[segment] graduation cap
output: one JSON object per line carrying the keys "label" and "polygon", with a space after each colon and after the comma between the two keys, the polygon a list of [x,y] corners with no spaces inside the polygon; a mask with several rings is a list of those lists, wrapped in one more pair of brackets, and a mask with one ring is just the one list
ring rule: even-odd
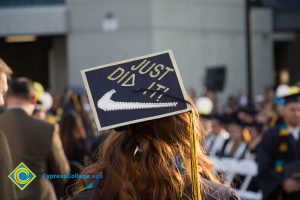
{"label": "graduation cap", "polygon": [[300,92],[295,94],[294,94],[283,97],[284,101],[284,104],[287,105],[289,103],[300,102]]}
{"label": "graduation cap", "polygon": [[263,129],[264,125],[262,123],[254,122],[250,124],[245,124],[245,126],[254,128],[259,132],[257,133],[261,133]]}
{"label": "graduation cap", "polygon": [[192,110],[188,102],[188,97],[183,85],[174,57],[170,50],[162,52],[122,61],[106,65],[86,69],[81,71],[82,77],[95,118],[98,131],[131,125],[137,123],[183,113]]}
{"label": "graduation cap", "polygon": [[[160,52],[135,58],[82,70],[81,73],[91,106],[96,123],[98,131],[110,129],[122,130],[134,125],[134,124],[187,112],[192,110],[188,100],[188,96],[184,87],[175,59],[171,50]],[[198,170],[195,151],[195,147],[196,143],[194,133],[191,127],[191,141],[192,163],[194,194],[195,199],[201,199],[199,187],[199,181],[194,177],[198,177]]]}
{"label": "graduation cap", "polygon": [[300,104],[300,88],[296,86],[292,86],[292,88],[291,86],[287,92],[286,90],[286,93],[282,96],[276,97],[276,101],[279,105],[283,105],[284,106],[290,103],[292,103],[299,102]]}
{"label": "graduation cap", "polygon": [[256,108],[252,107],[244,107],[246,108],[242,108],[237,112],[244,113],[247,115],[254,116],[258,114],[259,112]]}
{"label": "graduation cap", "polygon": [[221,124],[225,124],[226,120],[224,116],[219,114],[215,114],[211,116],[211,120],[214,120]]}
{"label": "graduation cap", "polygon": [[241,127],[244,127],[245,125],[238,117],[236,114],[232,114],[228,115],[224,115],[222,119],[224,124],[228,125],[232,124],[237,125]]}

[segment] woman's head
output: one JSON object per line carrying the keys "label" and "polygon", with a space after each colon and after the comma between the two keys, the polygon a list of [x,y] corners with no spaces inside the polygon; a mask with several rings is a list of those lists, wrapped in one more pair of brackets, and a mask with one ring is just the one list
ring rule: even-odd
{"label": "woman's head", "polygon": [[72,149],[74,149],[74,145],[76,145],[76,141],[80,140],[81,139],[86,139],[86,132],[83,126],[82,120],[79,114],[78,114],[74,111],[69,111],[63,115],[61,120],[60,123],[60,133],[64,149],[67,156],[68,157],[72,157],[73,151],[72,153]]}
{"label": "woman's head", "polygon": [[[97,197],[111,197],[111,199],[183,199],[187,198],[186,190],[190,187],[191,181],[190,161],[191,161],[189,124],[191,119],[189,113],[186,113],[178,115],[164,118],[141,123],[130,127],[130,128],[121,132],[111,132],[102,147],[99,159],[95,164],[86,168],[82,173],[85,174],[96,174],[102,172],[105,177],[101,184],[101,188],[98,192]],[[193,119],[195,129],[196,137],[199,142],[196,148],[198,155],[198,160],[199,164],[203,170],[203,174],[212,180],[214,178],[211,174],[211,165],[206,158],[201,147],[203,130],[199,122],[198,116],[194,115]],[[87,184],[81,180],[78,184],[78,189],[83,187]],[[182,174],[181,166],[185,168],[185,174]],[[181,162],[181,165],[176,164],[178,157]]]}
{"label": "woman's head", "polygon": [[228,132],[230,133],[230,137],[234,140],[241,141],[243,140],[242,133],[242,129],[239,125],[233,124],[229,124],[228,127]]}

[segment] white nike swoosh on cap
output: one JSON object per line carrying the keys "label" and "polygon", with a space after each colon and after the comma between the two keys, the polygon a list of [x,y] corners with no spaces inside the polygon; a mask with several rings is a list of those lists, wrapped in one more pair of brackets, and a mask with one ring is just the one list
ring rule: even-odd
{"label": "white nike swoosh on cap", "polygon": [[114,93],[116,93],[116,90],[112,89],[114,90],[111,90],[106,93],[98,100],[97,105],[98,108],[105,111],[112,111],[127,110],[146,109],[161,108],[172,107],[176,107],[178,103],[178,102],[155,103],[151,103],[133,102],[121,102],[113,101],[111,98]]}

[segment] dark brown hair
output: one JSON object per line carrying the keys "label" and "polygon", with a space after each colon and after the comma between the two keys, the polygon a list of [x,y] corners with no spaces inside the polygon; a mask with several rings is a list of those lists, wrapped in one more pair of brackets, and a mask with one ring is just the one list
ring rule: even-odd
{"label": "dark brown hair", "polygon": [[[101,187],[95,190],[92,199],[114,199],[127,200],[150,199],[191,199],[191,165],[190,136],[189,128],[191,117],[190,113],[186,113],[150,121],[135,125],[129,129],[121,132],[113,132],[109,134],[101,149],[101,153],[97,162],[82,171],[83,174],[94,174],[103,173],[104,178],[101,182]],[[202,127],[197,114],[193,112],[193,120],[197,141],[199,141],[196,147],[199,167],[202,169],[201,176],[209,179],[215,182],[218,182],[217,178],[212,174],[212,164],[207,158],[201,145],[205,132]],[[76,189],[76,193],[94,180],[84,180],[82,179],[77,182]],[[185,174],[182,174],[176,165],[175,157],[180,157],[186,170]],[[134,156],[137,146],[140,150]]]}
{"label": "dark brown hair", "polygon": [[33,84],[33,83],[30,79],[22,77],[11,81],[7,94],[7,96],[20,98],[28,101],[32,101],[32,100],[35,96],[35,90]]}
{"label": "dark brown hair", "polygon": [[60,123],[60,135],[61,137],[64,150],[68,159],[72,159],[72,158],[76,157],[76,148],[79,148],[80,142],[80,140],[85,140],[87,137],[86,132],[83,126],[82,120],[79,114],[78,114],[74,111],[69,111],[63,115],[61,120]]}

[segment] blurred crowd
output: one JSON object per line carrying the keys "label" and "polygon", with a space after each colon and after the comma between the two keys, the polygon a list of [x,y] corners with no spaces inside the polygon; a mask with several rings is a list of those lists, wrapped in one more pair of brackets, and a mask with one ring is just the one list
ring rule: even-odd
{"label": "blurred crowd", "polygon": [[[1,60],[2,70],[0,73],[4,73],[9,80],[8,87],[3,87],[1,92],[5,96],[4,100],[5,104],[1,108],[0,123],[2,132],[11,132],[18,130],[14,139],[10,133],[6,135],[11,152],[11,158],[21,153],[13,149],[18,145],[29,145],[31,153],[37,151],[40,153],[48,145],[47,140],[56,140],[57,145],[49,144],[51,150],[47,150],[44,157],[40,154],[36,154],[35,158],[30,158],[25,153],[16,161],[12,161],[12,169],[21,161],[43,173],[80,173],[81,169],[97,159],[99,146],[106,136],[107,132],[98,133],[96,129],[91,108],[89,104],[85,89],[78,87],[67,88],[62,94],[58,94],[54,91],[50,90],[45,90],[41,84],[25,78],[17,78],[13,80],[9,78],[12,72],[5,63]],[[258,97],[253,105],[249,106],[245,95],[241,92],[228,98],[227,102],[221,105],[217,104],[216,95],[212,92],[207,92],[199,102],[195,99],[195,104],[198,106],[206,132],[205,145],[207,153],[211,157],[240,159],[249,159],[257,161],[258,152],[258,148],[266,131],[282,122],[282,117],[281,112],[282,106],[278,106],[274,89],[268,89],[263,96]],[[17,122],[19,124],[8,124],[8,122],[13,123],[14,119],[22,114],[13,115],[8,112],[13,109],[21,109],[25,110],[35,121],[29,122],[37,125],[31,125],[32,132],[38,134],[42,134],[47,131],[47,127],[52,130],[50,136],[43,142],[38,135],[31,135],[29,141],[24,140],[20,141],[20,132],[25,131],[25,127],[23,130],[16,129],[14,126],[24,127],[30,120],[24,124]],[[69,180],[64,180],[64,185],[52,183],[57,198],[68,196],[68,188],[73,184],[75,180],[71,179]],[[261,189],[255,179],[248,190],[257,191]],[[238,177],[233,184],[237,189],[243,177]],[[49,151],[62,151],[59,156],[55,152],[49,157]],[[34,101],[34,107],[30,113],[30,107],[25,107]],[[194,99],[197,95],[193,91],[190,95]],[[60,137],[55,139],[55,129]],[[44,145],[41,148],[37,143]],[[36,164],[33,159],[39,160]],[[61,170],[52,170],[56,167]],[[35,167],[40,164],[43,167]]]}
{"label": "blurred crowd", "polygon": [[[219,107],[212,102],[215,102],[214,95],[212,95],[208,92],[209,95],[199,98],[196,104],[202,117],[203,124],[207,132],[206,145],[209,155],[221,157],[230,157],[238,159],[255,159],[257,151],[257,148],[265,131],[276,126],[281,121],[280,112],[280,106],[277,105],[275,101],[275,90],[271,89],[267,89],[264,95],[257,98],[257,100],[254,104],[249,106],[247,102],[247,97],[240,92],[238,94],[230,96],[227,100],[219,109],[212,109]],[[212,108],[208,111],[203,112],[201,101],[207,97],[212,103]]]}
{"label": "blurred crowd", "polygon": [[[299,141],[300,127],[300,111],[299,84],[291,87],[287,85],[283,84],[274,88],[270,88],[266,90],[264,95],[257,96],[253,104],[249,105],[247,98],[242,92],[236,94],[229,97],[227,102],[217,106],[216,94],[212,91],[208,91],[200,98],[195,98],[195,102],[202,118],[203,125],[207,131],[207,135],[205,141],[205,146],[207,151],[207,155],[213,158],[220,159],[227,158],[238,161],[254,161],[257,167],[257,176],[253,177],[251,181],[248,185],[247,190],[252,192],[264,192],[264,199],[297,199],[299,198],[300,182],[291,180],[292,184],[285,184],[292,172],[299,171],[300,167],[298,154],[300,145]],[[236,173],[236,177],[232,179],[231,186],[239,190],[245,177]],[[284,166],[292,162],[291,169]],[[275,190],[282,191],[281,195]],[[190,93],[195,97],[195,92]],[[282,129],[287,132],[282,134]],[[220,173],[220,179],[224,175]],[[248,169],[252,171],[256,169]],[[287,188],[294,188],[290,190]],[[287,96],[283,98],[279,97]]]}

